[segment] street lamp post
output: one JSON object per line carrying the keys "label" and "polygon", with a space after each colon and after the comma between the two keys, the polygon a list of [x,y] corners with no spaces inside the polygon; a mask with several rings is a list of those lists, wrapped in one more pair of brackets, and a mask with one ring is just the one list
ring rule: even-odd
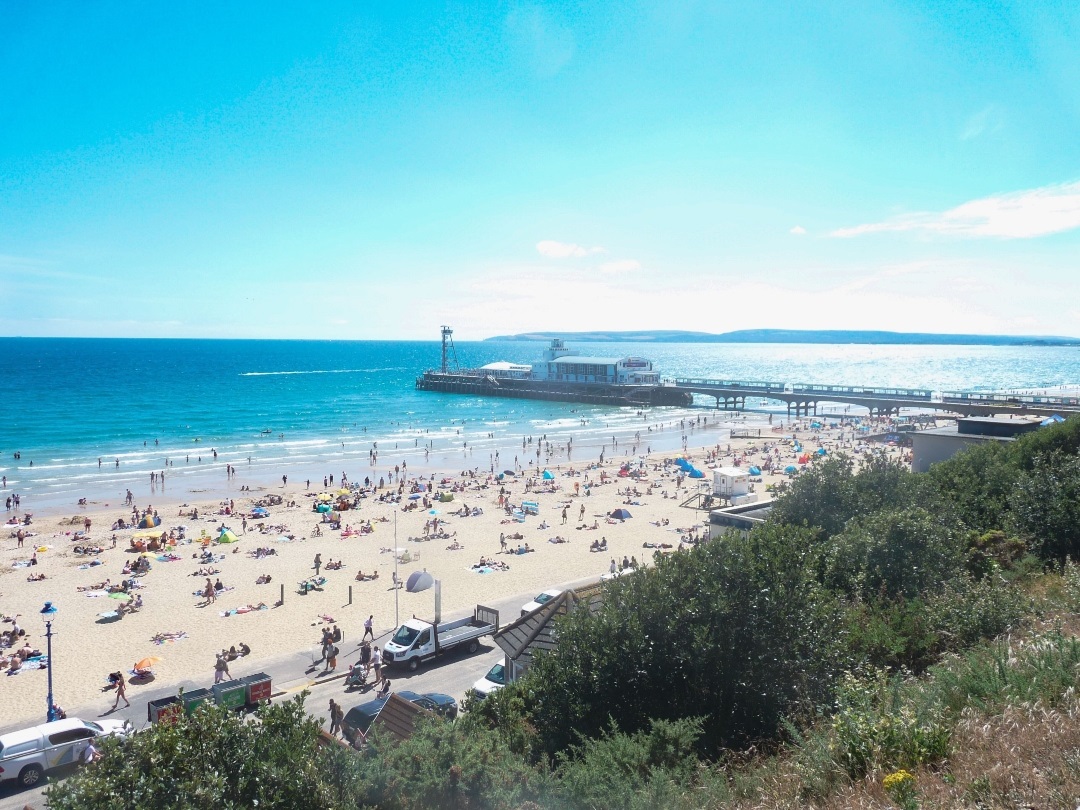
{"label": "street lamp post", "polygon": [[48,689],[47,702],[47,723],[60,719],[60,714],[54,702],[53,691],[53,659],[51,643],[52,635],[52,620],[58,611],[51,601],[47,601],[40,612],[45,621],[47,646],[47,657],[48,661],[47,668]]}

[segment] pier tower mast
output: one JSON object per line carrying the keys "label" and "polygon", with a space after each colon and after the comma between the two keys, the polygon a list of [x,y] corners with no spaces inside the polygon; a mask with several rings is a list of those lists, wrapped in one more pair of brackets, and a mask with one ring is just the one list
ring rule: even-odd
{"label": "pier tower mast", "polygon": [[453,359],[455,367],[459,366],[456,354],[456,349],[453,343],[452,336],[453,331],[451,327],[444,325],[441,328],[441,371],[445,374],[448,370],[448,348],[453,355]]}

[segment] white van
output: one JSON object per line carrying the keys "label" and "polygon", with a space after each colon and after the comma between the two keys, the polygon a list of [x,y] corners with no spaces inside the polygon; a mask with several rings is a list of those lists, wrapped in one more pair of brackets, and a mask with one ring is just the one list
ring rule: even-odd
{"label": "white van", "polygon": [[130,721],[106,720],[88,722],[74,717],[40,725],[0,736],[0,780],[15,779],[24,787],[32,787],[40,781],[45,771],[58,767],[79,763],[82,755],[90,739],[105,736],[126,736],[133,730]]}

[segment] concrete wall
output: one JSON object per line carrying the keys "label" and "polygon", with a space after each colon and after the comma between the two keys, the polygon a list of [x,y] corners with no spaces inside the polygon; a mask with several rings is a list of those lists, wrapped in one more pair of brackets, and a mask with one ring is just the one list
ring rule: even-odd
{"label": "concrete wall", "polygon": [[913,472],[927,472],[932,464],[949,459],[966,448],[980,444],[986,441],[997,441],[994,437],[954,433],[940,433],[936,431],[916,431],[911,434],[913,453],[912,468]]}

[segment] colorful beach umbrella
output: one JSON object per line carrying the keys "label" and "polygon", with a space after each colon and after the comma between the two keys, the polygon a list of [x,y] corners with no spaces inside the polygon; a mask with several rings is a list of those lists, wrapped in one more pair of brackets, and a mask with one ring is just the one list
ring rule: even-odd
{"label": "colorful beach umbrella", "polygon": [[152,669],[155,664],[162,663],[164,659],[154,656],[150,656],[140,660],[134,665],[133,669],[143,671]]}

